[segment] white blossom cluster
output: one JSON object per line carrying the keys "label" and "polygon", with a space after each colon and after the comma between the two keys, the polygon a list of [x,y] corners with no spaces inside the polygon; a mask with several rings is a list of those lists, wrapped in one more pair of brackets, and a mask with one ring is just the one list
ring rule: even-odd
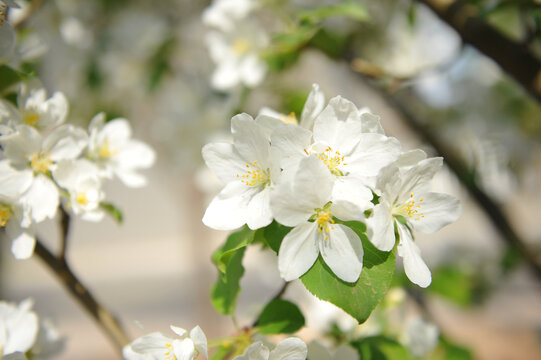
{"label": "white blossom cluster", "polygon": [[40,320],[37,314],[32,310],[33,302],[31,299],[26,299],[19,304],[11,303],[4,301],[0,301],[0,360],[7,360],[26,359],[26,354],[32,353],[32,359],[46,359],[59,353],[62,349],[64,344],[64,340],[50,321],[45,319]]}
{"label": "white blossom cluster", "polygon": [[202,16],[203,23],[211,29],[207,34],[206,41],[212,61],[216,64],[216,68],[211,78],[211,83],[214,88],[222,91],[231,89],[241,84],[251,88],[260,84],[264,79],[267,69],[266,65],[260,56],[260,52],[268,45],[269,41],[268,35],[252,13],[258,6],[256,0],[214,0],[211,6],[205,9]]}
{"label": "white blossom cluster", "polygon": [[267,109],[254,119],[245,113],[234,116],[231,121],[232,143],[211,143],[204,146],[202,153],[207,166],[226,186],[210,203],[203,218],[204,224],[217,230],[233,230],[245,224],[252,230],[268,226],[274,220],[283,225],[294,228],[283,239],[278,255],[278,265],[281,277],[288,281],[298,278],[308,271],[320,255],[335,275],[346,282],[355,282],[359,278],[363,264],[363,247],[359,236],[348,227],[335,220],[366,222],[369,239],[381,251],[390,251],[396,246],[395,232],[399,239],[397,251],[403,259],[406,274],[411,281],[423,287],[429,286],[432,274],[421,257],[420,250],[413,240],[412,231],[431,233],[456,220],[461,212],[459,201],[450,195],[430,192],[429,187],[431,179],[442,166],[442,157],[430,158],[421,150],[403,152],[397,139],[385,135],[379,117],[364,109],[359,109],[349,100],[336,96],[327,103],[318,85],[314,85],[298,121],[294,115],[285,116]]}
{"label": "white blossom cluster", "polygon": [[23,85],[17,99],[16,105],[6,100],[0,100],[0,227],[5,229],[8,238],[12,239],[12,252],[17,259],[25,259],[33,254],[35,243],[35,230],[34,225],[54,216],[62,200],[65,208],[89,221],[100,221],[104,214],[101,204],[105,197],[102,187],[103,180],[117,177],[126,185],[132,187],[144,186],[146,179],[136,171],[152,166],[156,155],[150,147],[142,142],[131,139],[131,128],[128,120],[119,118],[106,122],[104,113],[97,114],[91,121],[88,130],[64,123],[67,115],[68,103],[65,96],[58,91],[49,98],[43,88],[30,88]]}

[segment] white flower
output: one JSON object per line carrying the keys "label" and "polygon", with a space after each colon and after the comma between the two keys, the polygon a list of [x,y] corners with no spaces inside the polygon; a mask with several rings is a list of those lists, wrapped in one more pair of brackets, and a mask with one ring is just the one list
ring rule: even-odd
{"label": "white flower", "polygon": [[359,360],[359,354],[356,350],[349,346],[344,344],[335,349],[332,355],[328,348],[315,339],[308,344],[308,354],[310,360]]}
{"label": "white flower", "polygon": [[420,317],[417,317],[410,322],[407,328],[407,332],[405,335],[405,344],[413,356],[418,357],[424,357],[438,345],[439,332],[436,325],[425,320]]}
{"label": "white flower", "polygon": [[95,162],[101,170],[101,175],[110,178],[115,174],[126,186],[133,187],[140,187],[146,185],[146,178],[136,172],[137,170],[148,168],[153,165],[155,158],[155,154],[154,150],[144,143],[140,141],[131,139],[131,127],[129,123],[126,119],[117,118],[105,123],[105,115],[101,113],[93,118],[89,126],[89,133],[90,133],[87,157]]}
{"label": "white flower", "polygon": [[23,193],[29,188],[32,182],[32,175],[31,171],[17,171],[10,166],[8,160],[0,161],[0,228],[5,228],[7,237],[12,240],[12,245],[11,250],[16,259],[25,259],[31,256],[34,250],[35,242],[34,232],[29,214],[23,210],[23,207],[18,200]]}
{"label": "white flower", "polygon": [[38,331],[38,317],[31,309],[33,303],[31,299],[26,299],[18,305],[0,300],[0,355],[7,355],[16,352],[25,353],[30,350],[36,339]]}
{"label": "white flower", "polygon": [[21,87],[19,95],[17,99],[18,105],[16,109],[11,103],[6,100],[0,99],[0,118],[9,119],[13,125],[25,124],[34,127],[38,130],[46,130],[61,124],[64,122],[68,111],[68,103],[66,98],[62,92],[55,92],[52,97],[47,99],[46,89],[40,88],[31,88],[24,84]]}
{"label": "white flower", "polygon": [[232,31],[236,25],[236,21],[246,18],[247,16],[257,5],[256,1],[252,0],[215,0],[212,4],[203,11],[202,18],[204,24],[208,26],[215,27],[223,31]]}
{"label": "white flower", "polygon": [[54,173],[54,179],[59,186],[67,190],[69,194],[69,205],[75,214],[81,215],[82,219],[93,221],[99,221],[103,218],[104,213],[100,208],[100,203],[105,196],[101,190],[101,183],[97,166],[88,160],[80,159],[82,160],[64,160],[59,162]]}
{"label": "white flower", "polygon": [[231,129],[234,140],[234,144],[224,143],[213,143],[205,145],[202,150],[203,157],[207,165],[216,176],[226,185],[220,193],[212,200],[203,217],[203,223],[212,228],[220,230],[232,230],[246,224],[252,229],[263,227],[271,223],[273,218],[270,208],[270,189],[279,171],[271,156],[269,142],[262,127],[247,114],[239,114],[231,119]]}
{"label": "white flower", "polygon": [[56,184],[51,180],[51,175],[55,170],[58,161],[66,159],[73,159],[78,157],[87,143],[87,136],[84,130],[68,125],[64,125],[53,130],[47,137],[43,138],[35,128],[25,125],[19,125],[15,127],[16,132],[6,136],[0,137],[0,143],[4,148],[6,156],[12,167],[22,170],[31,170],[33,175],[32,182],[29,188],[20,198],[21,203],[29,208],[32,220],[37,223],[54,216],[59,203],[59,194]]}
{"label": "white flower", "polygon": [[130,360],[194,360],[198,354],[202,354],[206,358],[208,358],[207,347],[207,340],[205,335],[199,326],[194,327],[190,332],[189,337],[186,330],[175,326],[171,326],[171,330],[181,338],[172,338],[159,332],[155,332],[141,337],[135,340],[123,349],[123,355],[125,359]]}
{"label": "white flower", "polygon": [[353,216],[341,201],[333,201],[332,196],[334,178],[325,165],[315,155],[302,160],[292,183],[282,183],[273,190],[271,201],[272,211],[277,221],[286,226],[295,227],[284,238],[279,249],[278,260],[278,265],[281,277],[288,281],[298,278],[310,269],[320,254],[325,262],[337,277],[347,282],[354,282],[359,278],[362,268],[363,249],[361,241],[357,234],[347,226],[334,223],[333,216],[340,218]]}
{"label": "white flower", "polygon": [[414,151],[406,154],[398,160],[396,164],[392,164],[382,170],[378,178],[377,187],[381,193],[378,204],[374,207],[373,212],[368,220],[368,234],[370,239],[377,248],[384,251],[390,251],[395,246],[395,224],[398,231],[400,242],[398,246],[398,253],[403,259],[406,274],[411,281],[422,287],[427,287],[431,281],[430,271],[420,256],[420,250],[413,240],[410,228],[425,233],[431,233],[454,221],[460,216],[461,208],[458,200],[452,196],[428,191],[430,181],[442,165],[442,158],[431,158],[418,161],[420,157],[427,157],[421,151]]}
{"label": "white flower", "polygon": [[262,342],[257,342],[249,346],[243,354],[234,358],[234,360],[306,360],[307,352],[306,344],[301,340],[297,338],[288,338],[280,342],[271,352]]}

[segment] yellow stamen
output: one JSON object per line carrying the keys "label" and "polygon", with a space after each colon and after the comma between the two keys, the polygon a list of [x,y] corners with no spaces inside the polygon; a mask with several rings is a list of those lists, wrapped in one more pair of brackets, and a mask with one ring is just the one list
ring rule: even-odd
{"label": "yellow stamen", "polygon": [[101,158],[105,158],[106,159],[111,157],[117,154],[117,150],[111,148],[108,140],[105,140],[101,145],[98,150],[98,153]]}
{"label": "yellow stamen", "polygon": [[[421,205],[416,203],[415,199],[414,198],[413,199],[414,195],[413,191],[410,195],[410,199],[402,205],[397,209],[397,213],[403,215],[407,215],[410,219],[414,219],[418,221],[422,218],[424,218],[424,213],[419,212]],[[418,202],[422,202],[425,199],[421,198]]]}
{"label": "yellow stamen", "polygon": [[291,124],[296,125],[298,122],[296,116],[294,112],[292,112],[288,115],[280,114],[280,120],[285,123],[287,124]]}
{"label": "yellow stamen", "polygon": [[25,111],[23,115],[23,123],[33,127],[35,127],[39,119],[39,114],[34,112],[27,112]]}
{"label": "yellow stamen", "polygon": [[85,193],[81,192],[79,192],[78,194],[77,192],[76,199],[77,203],[78,203],[83,206],[88,204],[88,199]]}
{"label": "yellow stamen", "polygon": [[261,185],[265,186],[270,184],[269,172],[267,168],[267,170],[261,170],[257,165],[257,160],[252,163],[246,163],[245,166],[248,169],[245,174],[237,174],[236,177],[240,179],[242,183],[246,184],[248,186],[256,186]]}
{"label": "yellow stamen", "polygon": [[13,213],[11,207],[5,204],[0,203],[0,225],[1,227],[5,227],[8,221],[9,220]]}
{"label": "yellow stamen", "polygon": [[335,223],[331,212],[329,209],[331,205],[329,201],[323,208],[319,208],[315,209],[316,212],[315,217],[315,221],[318,225],[318,233],[322,233],[325,232],[324,237],[325,240],[329,240],[329,232],[335,228],[331,225]]}
{"label": "yellow stamen", "polygon": [[30,165],[34,170],[36,172],[46,173],[49,169],[50,166],[54,163],[50,158],[50,154],[47,154],[43,152],[38,153],[40,154],[35,153],[31,155],[26,156],[29,161],[30,161]]}
{"label": "yellow stamen", "polygon": [[232,45],[232,49],[235,54],[240,55],[246,54],[252,47],[252,45],[246,39],[242,38],[236,38]]}
{"label": "yellow stamen", "polygon": [[344,176],[343,172],[338,168],[342,166],[348,165],[345,161],[345,156],[341,155],[339,151],[333,151],[329,145],[324,151],[317,155],[325,164],[329,169],[333,175],[338,176]]}
{"label": "yellow stamen", "polygon": [[173,352],[173,348],[171,343],[168,342],[164,344],[167,348],[167,350],[164,355],[166,355],[165,356],[164,360],[177,360],[177,358],[174,354]]}

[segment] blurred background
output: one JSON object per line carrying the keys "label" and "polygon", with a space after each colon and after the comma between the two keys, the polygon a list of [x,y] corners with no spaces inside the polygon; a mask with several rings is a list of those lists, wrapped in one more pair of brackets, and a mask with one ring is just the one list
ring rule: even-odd
{"label": "blurred background", "polygon": [[[249,89],[241,85],[219,92],[210,85],[214,64],[204,41],[210,29],[202,23],[202,12],[212,2],[182,0],[142,1],[20,0],[21,10],[10,11],[10,21],[17,30],[17,49],[8,64],[37,75],[49,92],[64,91],[70,102],[68,122],[86,127],[94,114],[105,110],[108,118],[125,117],[131,122],[135,137],[149,143],[157,152],[157,163],[145,173],[149,181],[144,189],[128,189],[117,182],[106,183],[107,199],[121,209],[125,217],[121,226],[108,218],[98,224],[73,219],[67,258],[74,272],[102,304],[113,311],[133,338],[155,330],[166,332],[171,323],[188,329],[199,324],[210,338],[224,336],[235,330],[230,319],[214,312],[208,294],[218,272],[209,257],[224,241],[228,233],[205,228],[200,220],[210,199],[221,189],[216,179],[205,168],[199,151],[205,143],[228,138],[230,116],[243,111],[255,116],[263,105],[298,116],[313,83],[318,83],[328,99],[339,94],[380,116],[386,133],[399,139],[405,151],[420,147],[432,156],[443,155],[449,165],[434,180],[437,190],[459,197],[464,207],[462,218],[433,235],[415,235],[434,277],[431,287],[422,292],[402,279],[402,268],[398,266],[395,283],[401,290],[378,312],[394,320],[371,321],[356,328],[345,313],[312,297],[297,280],[284,295],[299,302],[308,324],[301,334],[307,341],[323,332],[368,334],[388,331],[400,333],[418,313],[429,319],[452,342],[469,350],[476,359],[541,359],[541,274],[539,270],[541,247],[541,145],[541,91],[517,81],[511,71],[528,67],[518,55],[507,69],[471,44],[487,35],[464,26],[456,31],[427,5],[437,2],[401,0],[360,1],[364,14],[306,19],[299,14],[339,2],[319,0],[263,1],[253,18],[267,33],[271,43],[263,52],[268,69],[263,83]],[[15,302],[32,296],[37,314],[53,318],[61,334],[67,335],[65,350],[58,359],[120,359],[114,347],[84,310],[69,297],[53,274],[37,257],[17,262],[9,252],[10,242],[1,241],[0,298]],[[541,58],[541,4],[536,0],[469,0],[452,11],[460,15],[463,10],[536,59]],[[250,247],[244,259],[245,270],[236,318],[240,326],[251,324],[264,304],[282,287],[274,253]],[[39,234],[51,249],[58,249],[58,221],[50,221],[39,227]]]}

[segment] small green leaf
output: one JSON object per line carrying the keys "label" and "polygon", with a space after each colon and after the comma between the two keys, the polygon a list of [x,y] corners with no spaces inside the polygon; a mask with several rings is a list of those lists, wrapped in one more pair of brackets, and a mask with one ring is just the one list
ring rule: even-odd
{"label": "small green leaf", "polygon": [[310,41],[308,44],[320,50],[328,56],[336,59],[341,57],[345,53],[348,42],[348,37],[339,33],[328,30],[324,28],[321,28]]}
{"label": "small green leaf", "polygon": [[317,297],[330,302],[339,307],[354,317],[360,323],[366,321],[372,311],[378,304],[389,289],[395,268],[395,256],[393,252],[381,252],[371,244],[366,235],[366,226],[359,222],[343,222],[358,234],[361,239],[364,251],[363,268],[359,279],[354,283],[348,283],[337,278],[324,262],[320,255],[312,268],[300,278],[309,291]]}
{"label": "small green leaf", "polygon": [[403,345],[392,339],[381,335],[379,336],[374,336],[365,338],[352,342],[351,345],[359,351],[361,359],[366,360],[392,360],[396,359],[405,360],[413,360],[414,358],[410,356],[409,352]]}
{"label": "small green leaf", "polygon": [[289,301],[281,299],[274,299],[265,306],[258,318],[257,323],[258,332],[264,334],[287,334],[297,332],[305,323],[305,319],[297,305]]}
{"label": "small green leaf", "polygon": [[240,291],[240,280],[244,273],[244,269],[242,261],[246,247],[253,239],[254,232],[247,227],[244,228],[230,235],[223,247],[217,250],[212,257],[213,261],[219,269],[217,281],[211,291],[211,301],[215,309],[220,313],[226,315],[234,314],[237,298]]}
{"label": "small green leaf", "polygon": [[100,202],[100,207],[108,213],[118,224],[122,224],[123,220],[123,215],[121,211],[114,205],[110,203],[104,202]]}
{"label": "small green leaf", "polygon": [[277,253],[278,253],[281,243],[283,239],[292,228],[284,226],[274,221],[272,223],[263,229],[257,230],[263,232],[264,239],[270,248]]}
{"label": "small green leaf", "polygon": [[271,45],[265,49],[261,56],[266,62],[269,68],[269,69],[277,71],[282,69],[295,63],[299,56],[299,50],[306,45],[315,34],[319,28],[308,24],[309,25],[300,25],[287,32],[277,34],[273,37]]}
{"label": "small green leaf", "polygon": [[5,90],[11,86],[23,80],[23,78],[22,74],[11,68],[5,65],[1,65],[3,66],[0,66],[0,92],[4,91]]}
{"label": "small green leaf", "polygon": [[472,360],[473,358],[472,353],[467,349],[463,347],[453,344],[443,337],[440,336],[439,346],[431,353],[429,359],[432,360]]}
{"label": "small green leaf", "polygon": [[476,299],[477,292],[481,287],[480,280],[475,272],[465,270],[457,266],[445,266],[434,270],[432,276],[433,280],[431,286],[426,289],[430,292],[435,293],[462,306],[472,305]]}
{"label": "small green leaf", "polygon": [[307,11],[303,11],[300,15],[301,21],[305,21],[313,23],[317,23],[331,17],[341,16],[362,22],[367,21],[370,17],[364,6],[360,2],[349,0],[351,1],[345,1],[336,5],[325,7],[320,7]]}

